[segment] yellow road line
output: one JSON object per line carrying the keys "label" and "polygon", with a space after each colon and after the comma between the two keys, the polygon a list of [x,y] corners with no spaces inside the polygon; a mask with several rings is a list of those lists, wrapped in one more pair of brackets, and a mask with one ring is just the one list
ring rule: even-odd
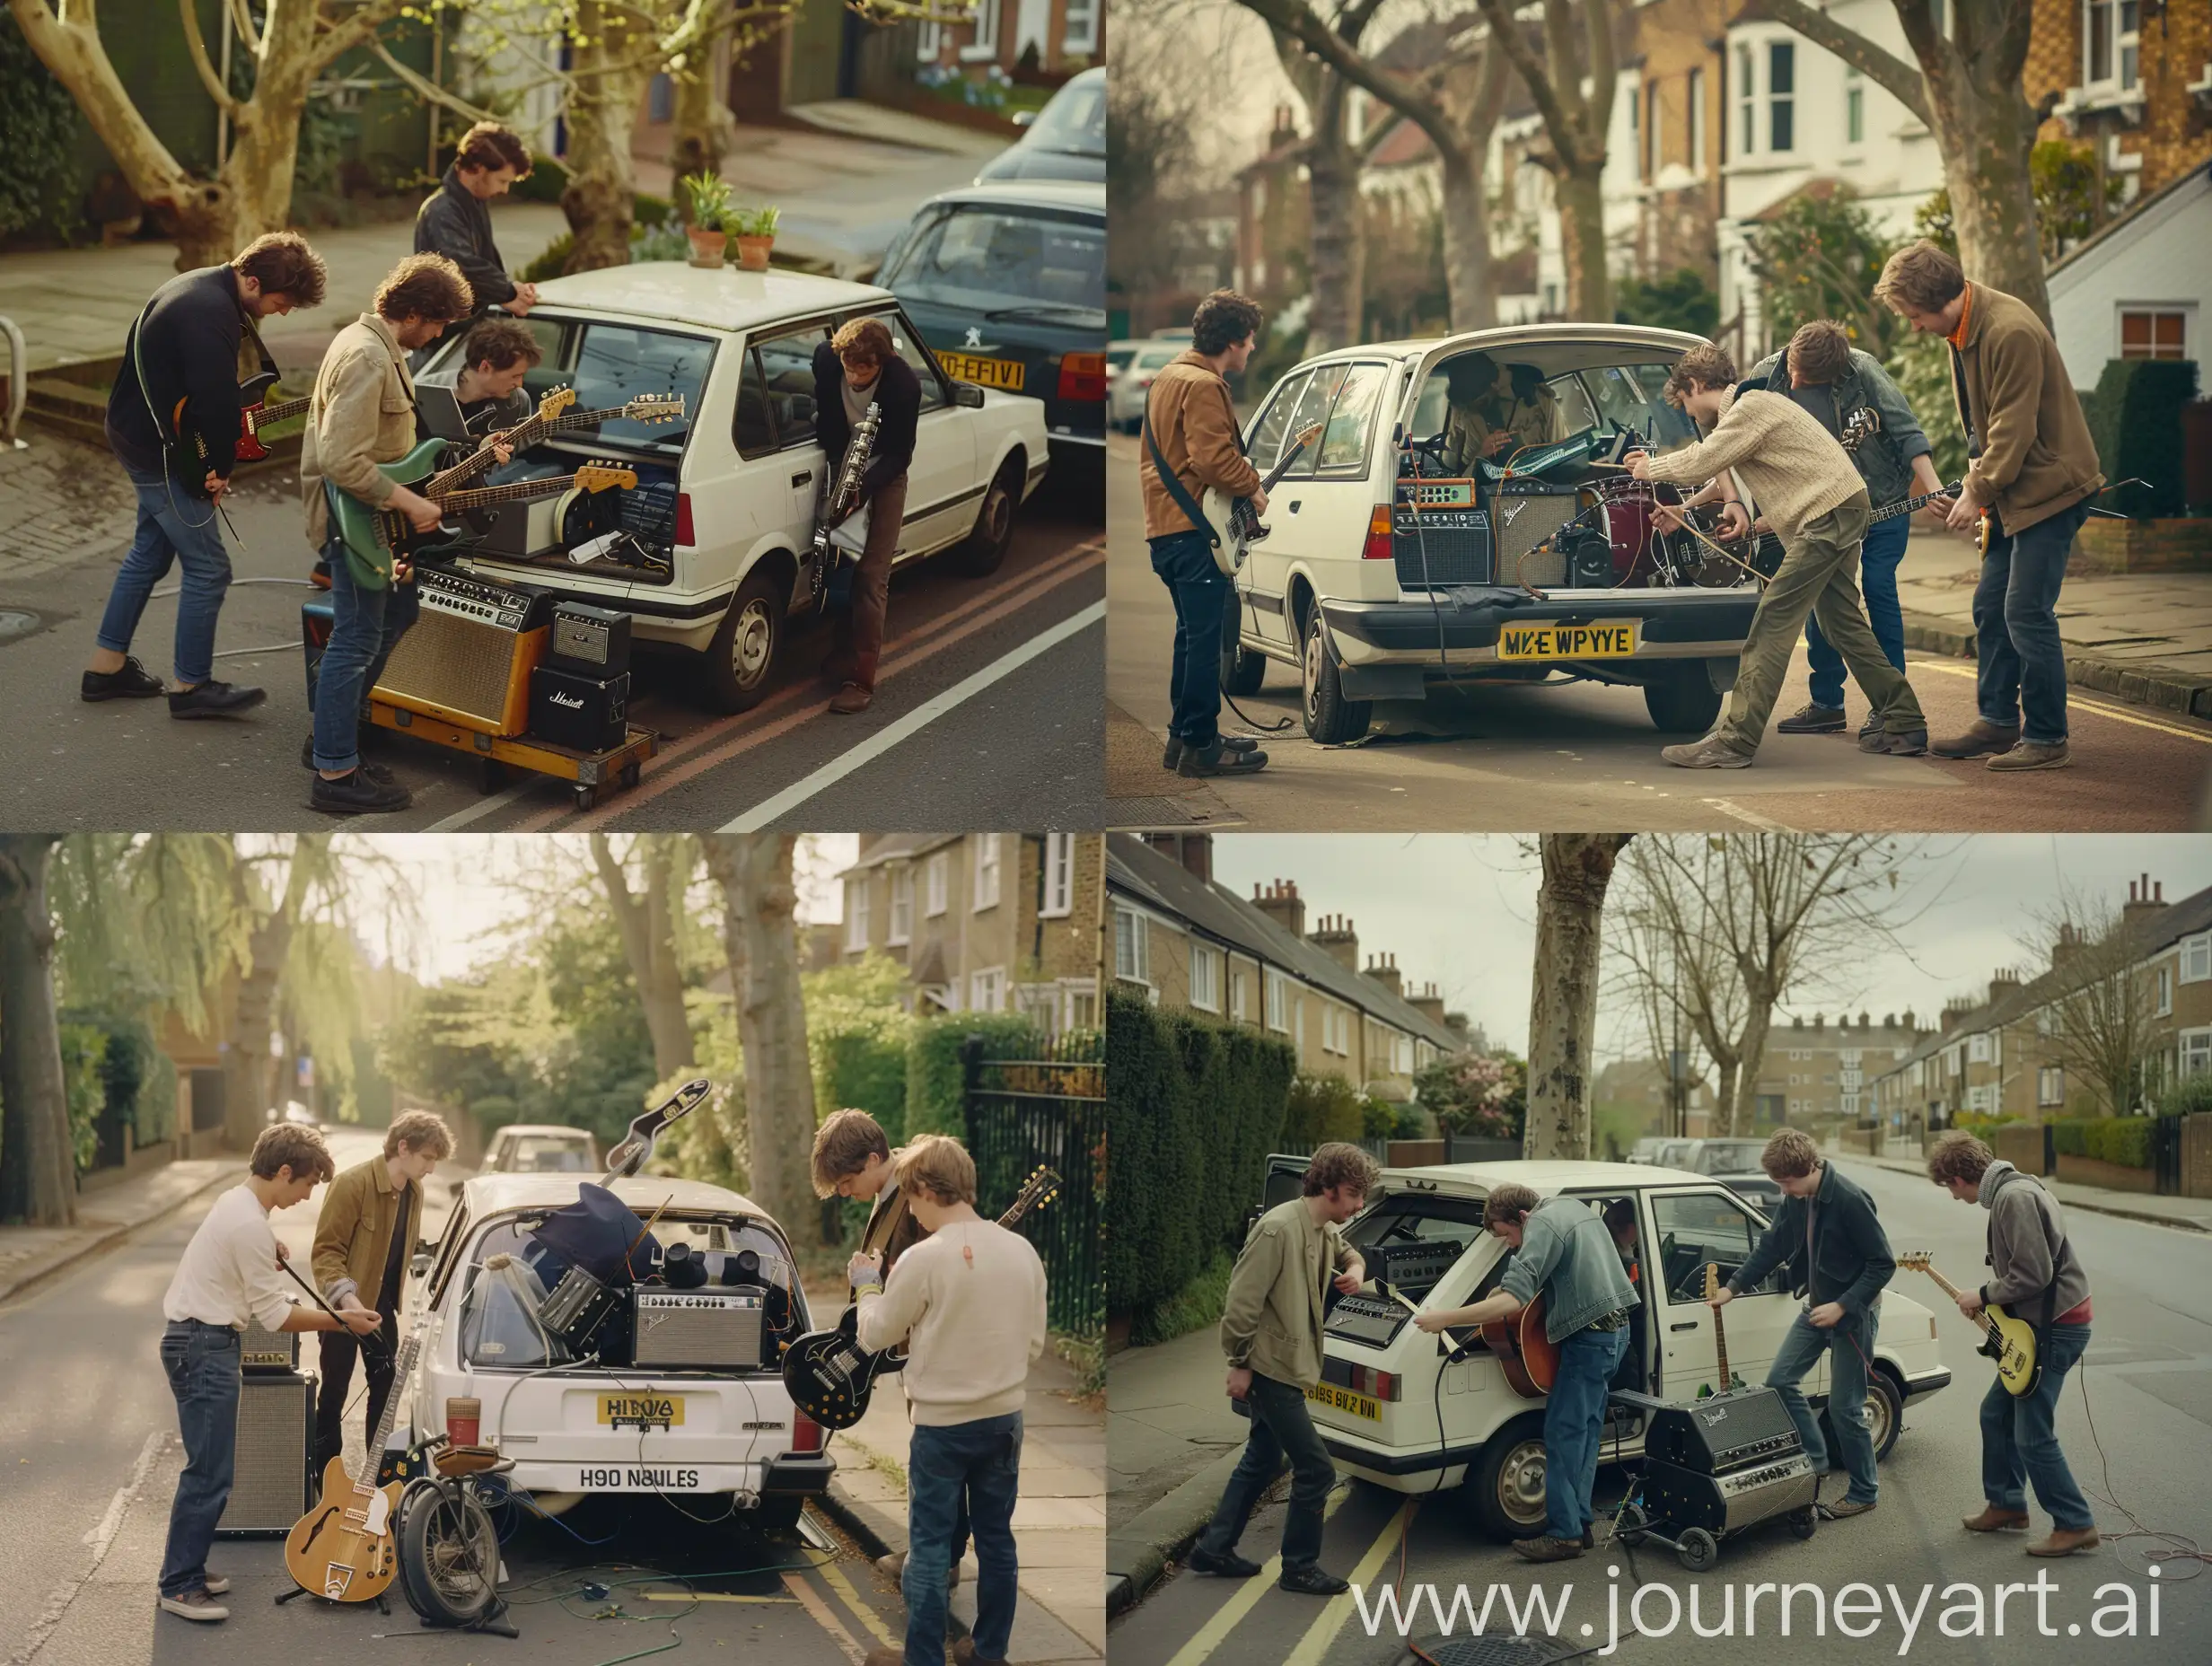
{"label": "yellow road line", "polygon": [[[1233,1596],[1169,1662],[1167,1666],[1198,1666],[1213,1653],[1280,1578],[1281,1558],[1279,1552],[1262,1565],[1260,1574],[1242,1583]],[[1324,1521],[1332,1516],[1348,1493],[1348,1489],[1335,1490],[1324,1506]]]}
{"label": "yellow road line", "polygon": [[[1285,1657],[1282,1666],[1320,1666],[1343,1627],[1356,1603],[1349,1593],[1329,1600],[1321,1616],[1312,1624],[1296,1646]],[[1407,1530],[1420,1501],[1418,1497],[1408,1497],[1347,1579],[1351,1584],[1365,1589],[1371,1583]]]}
{"label": "yellow road line", "polygon": [[798,1600],[794,1597],[692,1591],[660,1589],[650,1589],[640,1593],[645,1600],[672,1602],[719,1602],[753,1604],[792,1604]]}
{"label": "yellow road line", "polygon": [[864,1666],[866,1652],[838,1619],[820,1594],[806,1585],[799,1575],[786,1571],[782,1576],[785,1583],[795,1599],[844,1653],[850,1666]]}
{"label": "yellow road line", "polygon": [[[2081,709],[2122,723],[2197,741],[2201,744],[2212,745],[2212,733],[2190,730],[2141,717],[2080,697],[2069,689],[2067,702],[2069,709]],[[1979,676],[1975,669],[1924,662],[1919,668],[1971,679]]]}
{"label": "yellow road line", "polygon": [[868,1631],[885,1647],[896,1650],[903,1648],[903,1637],[892,1634],[875,1609],[865,1601],[841,1569],[834,1565],[824,1565],[820,1570],[824,1579],[835,1590],[845,1605]]}

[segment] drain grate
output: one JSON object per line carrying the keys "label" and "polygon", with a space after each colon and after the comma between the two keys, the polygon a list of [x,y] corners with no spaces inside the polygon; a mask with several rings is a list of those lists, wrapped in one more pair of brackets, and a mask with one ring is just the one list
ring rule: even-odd
{"label": "drain grate", "polygon": [[1424,1666],[1423,1656],[1436,1666],[1550,1666],[1592,1652],[1598,1644],[1578,1644],[1550,1636],[1482,1634],[1472,1636],[1444,1638],[1420,1644],[1420,1654],[1408,1653],[1404,1658],[1405,1666]]}

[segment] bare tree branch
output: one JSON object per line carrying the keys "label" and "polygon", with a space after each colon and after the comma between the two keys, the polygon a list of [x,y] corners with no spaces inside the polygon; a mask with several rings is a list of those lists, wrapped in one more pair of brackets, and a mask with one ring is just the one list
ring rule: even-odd
{"label": "bare tree branch", "polygon": [[229,92],[210,60],[195,0],[179,0],[179,11],[183,25],[188,52],[205,87],[221,111],[235,122],[244,111],[245,106]]}
{"label": "bare tree branch", "polygon": [[1378,67],[1350,48],[1301,0],[1237,0],[1241,4],[1280,31],[1294,37],[1347,82],[1371,93],[1418,125],[1442,153],[1456,150],[1460,144],[1444,112],[1403,77]]}

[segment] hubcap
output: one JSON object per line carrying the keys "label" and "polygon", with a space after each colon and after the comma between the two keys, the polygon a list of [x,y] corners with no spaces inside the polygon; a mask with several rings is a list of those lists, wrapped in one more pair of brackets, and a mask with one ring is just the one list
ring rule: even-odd
{"label": "hubcap", "polygon": [[759,680],[768,663],[772,645],[773,628],[766,601],[757,600],[749,603],[741,616],[733,640],[733,664],[739,683],[749,686]]}
{"label": "hubcap", "polygon": [[1010,530],[1011,511],[1011,495],[1003,484],[995,484],[986,505],[984,516],[987,538],[994,544],[1003,541]]}
{"label": "hubcap", "polygon": [[1321,677],[1321,657],[1323,651],[1319,627],[1317,626],[1308,631],[1305,652],[1302,665],[1305,713],[1309,723],[1317,723],[1319,720],[1318,697]]}
{"label": "hubcap", "polygon": [[1526,1440],[1514,1446],[1499,1471],[1498,1502],[1505,1513],[1515,1522],[1532,1523],[1542,1520],[1546,1514],[1544,1449],[1540,1440]]}

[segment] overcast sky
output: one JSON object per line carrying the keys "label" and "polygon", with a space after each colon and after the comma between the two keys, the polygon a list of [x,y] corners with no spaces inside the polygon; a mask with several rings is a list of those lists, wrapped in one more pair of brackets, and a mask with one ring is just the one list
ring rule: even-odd
{"label": "overcast sky", "polygon": [[[1452,1009],[1465,1011],[1495,1041],[1524,1050],[1540,868],[1532,841],[1505,835],[1220,835],[1214,839],[1215,877],[1248,899],[1255,884],[1295,878],[1306,906],[1308,931],[1321,913],[1349,915],[1360,941],[1363,965],[1377,951],[1391,951],[1409,986],[1434,981]],[[2170,902],[2212,884],[2212,837],[2195,835],[2010,835],[1922,840],[1900,897],[1901,951],[1877,944],[1862,969],[1821,998],[1794,1001],[1784,1011],[1810,1019],[1818,1011],[1936,1013],[1950,996],[1984,993],[1992,970],[2031,963],[2030,944],[2041,944],[2037,921],[2067,886],[2115,904],[2125,901],[2129,881],[2146,870]],[[1641,1049],[1640,1025],[1618,1002],[1601,1005],[1598,1047],[1602,1057]]]}

